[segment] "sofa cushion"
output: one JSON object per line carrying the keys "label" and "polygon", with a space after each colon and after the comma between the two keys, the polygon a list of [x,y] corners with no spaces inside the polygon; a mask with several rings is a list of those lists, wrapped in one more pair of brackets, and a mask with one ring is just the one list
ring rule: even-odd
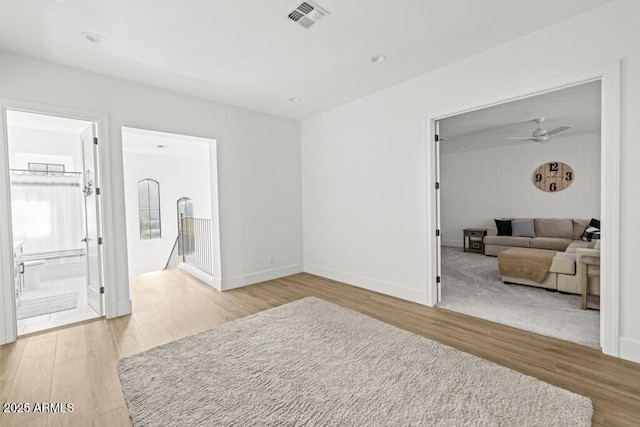
{"label": "sofa cushion", "polygon": [[576,253],[576,250],[580,248],[585,248],[588,246],[589,242],[584,241],[580,240],[573,240],[566,249],[565,252],[570,253]]}
{"label": "sofa cushion", "polygon": [[573,240],[578,240],[582,238],[582,235],[588,226],[590,221],[589,219],[574,219],[572,220],[573,224]]}
{"label": "sofa cushion", "polygon": [[500,236],[485,236],[484,241],[485,245],[497,245],[519,247],[529,247],[529,242],[531,239],[527,237]]}
{"label": "sofa cushion", "polygon": [[530,239],[529,247],[533,248],[554,250],[565,251],[568,246],[572,243],[572,239],[568,239],[553,237],[538,237]]}
{"label": "sofa cushion", "polygon": [[551,272],[573,275],[576,273],[576,254],[574,253],[558,252],[554,257],[552,264],[549,270]]}
{"label": "sofa cushion", "polygon": [[569,239],[573,240],[573,223],[572,219],[566,218],[537,218],[534,220],[535,228],[535,233],[536,237],[555,237]]}
{"label": "sofa cushion", "polygon": [[518,220],[514,219],[512,222],[512,236],[517,237],[536,237],[535,229],[533,220]]}

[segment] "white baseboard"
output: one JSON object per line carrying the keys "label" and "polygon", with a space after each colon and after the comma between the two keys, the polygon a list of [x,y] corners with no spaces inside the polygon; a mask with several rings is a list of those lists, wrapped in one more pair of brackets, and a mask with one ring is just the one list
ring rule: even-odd
{"label": "white baseboard", "polygon": [[640,341],[629,338],[624,337],[620,337],[619,346],[619,357],[628,360],[638,363],[640,363]]}
{"label": "white baseboard", "polygon": [[463,246],[463,242],[459,240],[448,240],[442,239],[441,241],[441,245],[443,246],[458,247],[462,248]]}
{"label": "white baseboard", "polygon": [[221,290],[224,291],[250,285],[291,275],[303,272],[302,263],[293,265],[282,267],[234,277],[222,279]]}
{"label": "white baseboard", "polygon": [[[117,303],[116,308],[116,312],[114,317],[118,317],[128,315],[132,313],[132,306],[131,299],[125,299],[123,300],[118,300]],[[108,316],[107,314],[107,318],[111,318]]]}
{"label": "white baseboard", "polygon": [[181,262],[178,264],[178,268],[186,272],[194,277],[219,291],[221,290],[221,283],[220,279],[207,274],[196,268],[186,263]]}
{"label": "white baseboard", "polygon": [[376,292],[425,305],[426,303],[426,293],[422,290],[407,287],[392,283],[380,281],[375,279],[338,271],[315,265],[304,263],[304,272],[331,279]]}

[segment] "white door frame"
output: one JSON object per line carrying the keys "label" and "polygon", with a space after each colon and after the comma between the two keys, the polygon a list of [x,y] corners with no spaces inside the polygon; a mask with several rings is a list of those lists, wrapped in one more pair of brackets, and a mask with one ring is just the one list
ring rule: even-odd
{"label": "white door frame", "polygon": [[[619,247],[620,195],[620,67],[619,60],[528,86],[446,108],[426,115],[426,129],[427,201],[427,234],[426,238],[427,254],[427,272],[438,272],[436,252],[437,239],[435,234],[437,211],[434,171],[438,161],[434,148],[435,122],[445,118],[553,91],[597,80],[601,80],[601,220],[605,237],[602,241],[601,254],[601,283],[605,284],[601,289],[600,342],[604,353],[619,357]],[[432,306],[438,304],[436,274],[428,274],[426,286],[427,305]]]}
{"label": "white door frame", "polygon": [[[0,345],[15,341],[17,337],[17,324],[15,306],[13,271],[13,253],[8,143],[6,116],[7,110],[12,110],[84,120],[96,123],[98,127],[100,160],[101,171],[110,171],[109,138],[109,130],[108,115],[101,113],[79,110],[6,98],[0,98],[0,165],[4,172],[0,173],[0,284]],[[101,182],[104,263],[103,265],[105,314],[107,318],[116,317],[116,282],[113,217],[112,213],[113,205],[112,190],[110,180],[103,175]]]}

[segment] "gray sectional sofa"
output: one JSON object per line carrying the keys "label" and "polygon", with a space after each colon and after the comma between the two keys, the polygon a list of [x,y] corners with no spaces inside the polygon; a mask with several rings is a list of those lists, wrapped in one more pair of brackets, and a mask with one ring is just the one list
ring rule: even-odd
{"label": "gray sectional sofa", "polygon": [[[538,283],[527,279],[512,277],[503,277],[503,281],[541,287],[579,295],[581,291],[581,285],[577,276],[577,257],[587,255],[599,255],[599,250],[593,249],[587,249],[589,242],[584,241],[581,237],[589,223],[590,219],[550,218],[534,218],[535,237],[499,236],[496,229],[488,229],[487,234],[484,238],[485,254],[489,256],[496,256],[501,252],[513,247],[519,247],[537,249],[548,249],[558,251],[554,257],[549,272],[543,282]],[[599,283],[595,283],[591,286],[591,292],[599,295]]]}

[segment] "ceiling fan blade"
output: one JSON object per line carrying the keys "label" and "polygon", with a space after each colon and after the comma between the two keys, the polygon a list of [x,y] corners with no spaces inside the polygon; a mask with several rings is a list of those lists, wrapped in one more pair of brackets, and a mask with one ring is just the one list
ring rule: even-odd
{"label": "ceiling fan blade", "polygon": [[509,137],[506,139],[513,140],[528,140],[533,138],[528,136],[526,137]]}
{"label": "ceiling fan blade", "polygon": [[556,137],[576,136],[580,135],[584,135],[596,133],[600,131],[601,130],[597,128],[593,128],[591,129],[581,130],[563,133],[561,134],[563,135],[556,135]]}
{"label": "ceiling fan blade", "polygon": [[502,143],[498,144],[489,144],[480,146],[476,146],[468,150],[469,151],[473,151],[477,150],[486,149],[498,148],[517,145],[518,145],[530,142],[523,139],[520,139],[516,141]]}
{"label": "ceiling fan blade", "polygon": [[561,126],[552,130],[547,132],[546,134],[540,135],[541,136],[550,136],[567,130],[573,128],[573,126],[568,126],[564,125],[566,126]]}

